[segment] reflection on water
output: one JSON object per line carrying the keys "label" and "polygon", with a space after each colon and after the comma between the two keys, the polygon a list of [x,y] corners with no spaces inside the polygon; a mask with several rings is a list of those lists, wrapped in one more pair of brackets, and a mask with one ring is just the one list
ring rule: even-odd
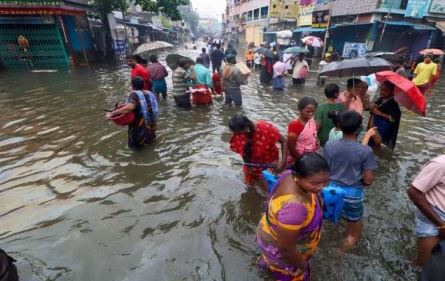
{"label": "reflection on water", "polygon": [[[0,221],[0,246],[17,257],[22,280],[268,280],[268,276],[254,266],[258,252],[255,241],[255,231],[263,205],[263,199],[256,192],[244,189],[240,167],[232,164],[237,156],[230,152],[227,142],[230,135],[226,125],[231,115],[240,111],[252,118],[271,120],[284,134],[290,120],[296,116],[296,103],[304,95],[312,95],[322,102],[321,89],[316,88],[314,78],[310,78],[305,88],[289,88],[284,94],[260,85],[255,73],[243,90],[245,104],[242,109],[223,108],[222,101],[216,101],[211,109],[200,108],[189,112],[176,110],[172,98],[161,102],[157,142],[140,153],[134,153],[126,148],[126,131],[103,120],[104,108],[109,108],[122,99],[129,87],[128,69],[121,67],[115,69],[103,68],[55,73],[5,74],[0,79]],[[366,192],[365,234],[358,248],[340,259],[333,250],[343,233],[327,223],[320,249],[314,260],[314,280],[414,280],[415,276],[408,268],[408,260],[414,257],[413,217],[406,193],[407,186],[423,162],[442,152],[445,144],[443,84],[430,100],[428,117],[422,118],[405,111],[401,125],[398,146],[394,154],[381,153],[376,183]],[[186,54],[195,56],[197,51],[188,50]]]}

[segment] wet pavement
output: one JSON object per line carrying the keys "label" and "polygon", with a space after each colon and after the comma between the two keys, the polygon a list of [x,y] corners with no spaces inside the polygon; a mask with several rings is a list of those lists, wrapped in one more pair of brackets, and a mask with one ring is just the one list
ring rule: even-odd
{"label": "wet pavement", "polygon": [[[124,97],[129,88],[129,70],[124,67],[111,68],[99,67],[68,72],[46,73],[3,73],[0,80],[0,246],[17,258],[22,281],[53,280],[269,280],[268,275],[254,267],[259,252],[255,242],[255,232],[265,200],[253,190],[245,190],[239,157],[230,151],[228,143],[230,135],[227,124],[233,113],[242,112],[254,120],[263,119],[273,121],[284,135],[288,124],[297,115],[296,104],[303,95],[311,95],[323,102],[322,89],[316,87],[313,72],[304,88],[289,87],[285,92],[275,92],[259,83],[258,74],[254,73],[247,86],[243,87],[244,106],[240,109],[222,107],[222,101],[215,101],[212,107],[181,111],[176,109],[172,98],[161,102],[157,142],[141,152],[135,154],[126,147],[126,129],[115,126],[104,119],[104,108],[110,108]],[[333,250],[342,236],[341,229],[326,222],[320,247],[313,262],[313,280],[416,280],[408,265],[415,255],[414,220],[406,191],[411,180],[425,161],[444,152],[445,138],[445,85],[442,80],[429,102],[427,117],[423,118],[404,111],[396,151],[379,153],[379,167],[375,183],[366,192],[364,236],[358,247],[340,258]],[[179,50],[185,55],[196,56],[197,50]]]}

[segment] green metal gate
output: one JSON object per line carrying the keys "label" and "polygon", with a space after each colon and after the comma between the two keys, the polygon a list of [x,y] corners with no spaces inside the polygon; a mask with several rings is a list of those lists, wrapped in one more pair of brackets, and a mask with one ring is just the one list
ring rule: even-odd
{"label": "green metal gate", "polygon": [[[0,64],[7,69],[25,70],[42,69],[69,68],[70,65],[69,56],[63,40],[61,32],[56,24],[0,24]],[[18,39],[20,35],[24,36],[28,41],[29,47],[25,49],[19,46]]]}

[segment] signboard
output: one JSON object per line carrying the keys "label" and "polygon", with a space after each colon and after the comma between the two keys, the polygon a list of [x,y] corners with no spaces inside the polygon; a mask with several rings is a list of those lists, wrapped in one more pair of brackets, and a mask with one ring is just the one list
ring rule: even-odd
{"label": "signboard", "polygon": [[296,21],[299,15],[299,6],[298,1],[292,0],[271,0],[270,5],[269,18],[293,19]]}
{"label": "signboard", "polygon": [[432,1],[429,12],[432,13],[441,14],[445,14],[445,0],[432,0]]}
{"label": "signboard", "polygon": [[137,28],[133,27],[127,27],[127,31],[128,37],[132,38],[136,38],[139,37],[139,32]]}
{"label": "signboard", "polygon": [[323,10],[321,11],[314,11],[312,15],[312,27],[315,28],[326,28],[328,27],[329,19],[329,10]]}
{"label": "signboard", "polygon": [[281,7],[280,18],[285,19],[290,19],[297,20],[299,15],[299,6],[298,1],[292,0],[284,0],[282,1],[281,2]]}
{"label": "signboard", "polygon": [[315,5],[312,5],[308,6],[300,6],[300,10],[298,20],[298,26],[311,26],[312,24],[312,15],[315,9]]}
{"label": "signboard", "polygon": [[343,58],[351,59],[355,58],[364,57],[368,50],[367,47],[368,46],[364,43],[359,43],[345,42],[345,43],[342,55]]}
{"label": "signboard", "polygon": [[126,48],[126,42],[123,40],[114,40],[113,43],[113,48],[116,54],[125,54]]}
{"label": "signboard", "polygon": [[279,0],[271,0],[270,5],[269,17],[272,18],[278,18],[280,17],[281,1]]}
{"label": "signboard", "polygon": [[407,4],[406,12],[405,13],[405,17],[419,18],[423,18],[427,12],[431,2],[431,0],[409,0]]}
{"label": "signboard", "polygon": [[387,1],[382,1],[380,8],[387,8],[396,9],[400,9],[402,1],[403,0],[385,0]]}

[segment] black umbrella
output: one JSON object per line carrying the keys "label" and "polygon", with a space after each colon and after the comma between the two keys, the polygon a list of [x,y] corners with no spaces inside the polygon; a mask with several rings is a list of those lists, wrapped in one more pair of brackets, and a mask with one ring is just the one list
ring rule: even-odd
{"label": "black umbrella", "polygon": [[393,65],[385,59],[379,58],[359,58],[355,59],[346,59],[338,62],[334,62],[327,64],[319,74],[319,76],[341,77],[362,76],[369,75],[378,72],[393,69]]}
{"label": "black umbrella", "polygon": [[256,49],[255,48],[255,52],[259,53],[261,55],[268,57],[273,58],[273,52],[271,50],[264,47],[260,47]]}
{"label": "black umbrella", "polygon": [[191,59],[187,57],[177,54],[171,54],[166,57],[166,62],[170,69],[175,70],[178,66],[178,64],[179,60],[184,59],[188,60],[190,64],[195,64],[195,62]]}

